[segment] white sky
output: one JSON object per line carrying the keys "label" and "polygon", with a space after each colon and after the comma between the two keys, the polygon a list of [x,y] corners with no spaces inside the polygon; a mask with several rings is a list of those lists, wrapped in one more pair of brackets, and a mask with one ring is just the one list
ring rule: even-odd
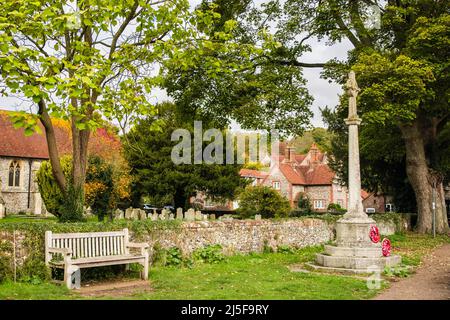
{"label": "white sky", "polygon": [[[312,125],[317,126],[324,126],[319,108],[327,106],[332,107],[336,106],[338,102],[338,96],[341,92],[341,87],[334,83],[328,83],[328,81],[320,78],[321,68],[304,68],[304,77],[308,82],[307,87],[314,100],[312,107],[312,111],[314,112],[314,116],[311,120]],[[309,39],[312,51],[303,55],[300,62],[325,62],[330,59],[335,58],[344,59],[348,50],[351,49],[351,44],[346,40],[341,43],[331,46],[326,46],[324,41],[320,42],[316,39]],[[16,97],[0,97],[0,109],[17,110],[27,110],[30,105],[28,101],[24,101]],[[155,89],[150,102],[161,102],[168,99],[165,90]],[[200,0],[191,0],[192,5],[198,4]]]}

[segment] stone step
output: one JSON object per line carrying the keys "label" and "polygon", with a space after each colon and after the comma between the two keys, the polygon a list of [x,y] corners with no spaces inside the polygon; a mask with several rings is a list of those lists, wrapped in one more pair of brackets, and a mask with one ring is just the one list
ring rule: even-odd
{"label": "stone step", "polygon": [[363,248],[355,247],[345,247],[326,245],[323,247],[325,248],[324,253],[325,255],[336,256],[342,256],[347,257],[351,256],[360,257],[371,257],[373,258],[382,257],[382,252],[381,245],[376,247],[367,247]]}
{"label": "stone step", "polygon": [[325,267],[335,268],[358,269],[369,269],[372,267],[379,267],[383,269],[386,266],[395,266],[401,262],[401,257],[396,255],[387,257],[366,257],[344,256],[332,256],[324,254],[316,254],[316,261],[318,265]]}

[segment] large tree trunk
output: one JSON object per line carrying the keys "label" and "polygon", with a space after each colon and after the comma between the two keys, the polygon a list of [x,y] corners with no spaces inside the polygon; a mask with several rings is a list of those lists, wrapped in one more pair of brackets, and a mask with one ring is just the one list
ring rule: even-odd
{"label": "large tree trunk", "polygon": [[47,111],[46,105],[44,100],[40,100],[38,104],[39,109],[38,113],[40,116],[40,121],[44,127],[46,136],[50,163],[52,167],[52,173],[60,190],[64,195],[66,192],[66,179],[62,170],[59,157],[59,153],[57,148],[57,144],[56,137],[53,125],[50,117]]}
{"label": "large tree trunk", "polygon": [[412,125],[404,126],[400,127],[405,144],[406,152],[406,170],[409,181],[415,193],[418,213],[417,232],[422,233],[429,233],[433,232],[433,183],[435,186],[435,199],[436,203],[435,207],[436,223],[436,233],[447,233],[449,229],[445,204],[444,190],[442,180],[434,173],[430,170],[427,159],[424,142],[418,121],[417,119]]}

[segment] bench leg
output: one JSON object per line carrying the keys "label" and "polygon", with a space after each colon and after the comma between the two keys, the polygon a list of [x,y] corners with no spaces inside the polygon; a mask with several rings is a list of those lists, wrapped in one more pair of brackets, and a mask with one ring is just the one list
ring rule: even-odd
{"label": "bench leg", "polygon": [[68,289],[78,289],[80,288],[81,278],[81,274],[80,270],[77,266],[69,265],[65,265],[64,272],[64,281]]}
{"label": "bench leg", "polygon": [[143,266],[143,270],[141,272],[141,278],[144,280],[148,280],[149,266],[149,260],[148,256],[146,256],[142,264]]}

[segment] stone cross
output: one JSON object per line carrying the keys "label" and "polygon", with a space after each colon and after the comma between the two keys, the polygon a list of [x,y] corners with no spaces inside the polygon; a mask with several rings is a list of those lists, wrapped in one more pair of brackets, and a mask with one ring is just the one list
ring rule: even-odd
{"label": "stone cross", "polygon": [[349,97],[349,110],[348,117],[345,121],[349,128],[349,159],[348,163],[349,171],[348,181],[349,197],[348,210],[344,217],[344,218],[349,219],[353,218],[360,219],[368,219],[367,214],[364,212],[362,203],[361,194],[360,162],[359,155],[358,126],[360,125],[361,121],[357,114],[356,98],[360,89],[359,88],[356,81],[356,77],[354,71],[350,71],[348,80],[346,84],[347,89],[347,93]]}

